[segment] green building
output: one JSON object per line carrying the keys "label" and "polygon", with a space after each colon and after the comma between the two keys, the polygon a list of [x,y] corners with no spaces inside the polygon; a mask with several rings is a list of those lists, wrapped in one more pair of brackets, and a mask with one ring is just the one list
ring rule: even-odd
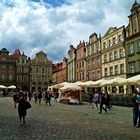
{"label": "green building", "polygon": [[129,20],[129,23],[127,27],[126,28],[126,42],[125,46],[126,50],[126,66],[127,78],[131,77],[135,75],[140,74],[140,4],[135,1],[135,2],[132,6],[131,10],[131,14],[128,16]]}

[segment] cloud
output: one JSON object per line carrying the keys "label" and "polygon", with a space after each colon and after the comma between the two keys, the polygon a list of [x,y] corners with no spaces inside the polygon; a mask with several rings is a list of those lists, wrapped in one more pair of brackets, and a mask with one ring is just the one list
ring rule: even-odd
{"label": "cloud", "polygon": [[133,3],[131,0],[124,1],[120,0],[103,0],[105,1],[99,0],[61,0],[23,0],[25,1],[17,0],[0,0],[0,10],[1,8],[0,17],[0,48],[7,48],[10,52],[14,52],[15,49],[18,48],[27,55],[33,58],[35,57],[35,53],[39,51],[43,51],[48,54],[48,58],[54,62],[62,60],[65,56],[67,57],[68,50],[71,43],[75,48],[79,42],[84,40],[88,42],[88,38],[92,33],[97,32],[97,34],[101,33],[103,36],[107,29],[111,26],[120,26],[128,24],[128,15],[130,14],[130,10]]}

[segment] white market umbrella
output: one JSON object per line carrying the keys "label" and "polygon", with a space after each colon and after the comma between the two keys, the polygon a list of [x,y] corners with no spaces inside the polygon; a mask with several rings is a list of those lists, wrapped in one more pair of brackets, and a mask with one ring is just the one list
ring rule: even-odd
{"label": "white market umbrella", "polygon": [[116,77],[116,78],[109,80],[106,81],[101,84],[103,86],[115,86],[122,85],[127,82],[127,79],[119,77]]}
{"label": "white market umbrella", "polygon": [[93,81],[88,81],[84,83],[85,87],[92,87],[93,86],[95,82]]}
{"label": "white market umbrella", "polygon": [[62,82],[64,83],[60,83],[52,86],[52,88],[57,88],[58,89],[64,87],[65,84],[68,84],[68,82]]}
{"label": "white market umbrella", "polygon": [[84,82],[78,81],[73,84],[77,85],[81,87],[85,87],[85,86]]}
{"label": "white market umbrella", "polygon": [[95,81],[93,85],[93,87],[97,87],[102,85],[102,84],[107,82],[109,80],[101,79],[96,81]]}
{"label": "white market umbrella", "polygon": [[140,83],[140,75],[137,75],[132,77],[127,79],[127,83],[131,85],[136,85],[134,84],[139,85]]}
{"label": "white market umbrella", "polygon": [[0,88],[3,89],[8,88],[6,86],[2,85],[0,85]]}
{"label": "white market umbrella", "polygon": [[14,85],[12,85],[7,88],[9,89],[15,89],[17,87]]}
{"label": "white market umbrella", "polygon": [[80,86],[76,85],[73,83],[67,83],[69,84],[65,84],[62,88],[59,89],[62,90],[66,90],[64,91],[71,90],[82,90],[82,88]]}

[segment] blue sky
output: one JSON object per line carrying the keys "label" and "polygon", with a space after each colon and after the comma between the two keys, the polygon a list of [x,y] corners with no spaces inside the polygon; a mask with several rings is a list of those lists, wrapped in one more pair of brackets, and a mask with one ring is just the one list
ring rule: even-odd
{"label": "blue sky", "polygon": [[[103,36],[109,27],[119,27],[123,25],[127,25],[131,7],[135,0],[0,0],[0,49],[7,48],[11,53],[18,48],[28,56],[34,59],[36,52],[43,51],[48,54],[48,58],[54,62],[62,61],[63,57],[67,56],[68,50],[71,43],[75,48],[80,41],[88,41],[90,35],[95,32]],[[140,0],[136,1],[140,3]]]}

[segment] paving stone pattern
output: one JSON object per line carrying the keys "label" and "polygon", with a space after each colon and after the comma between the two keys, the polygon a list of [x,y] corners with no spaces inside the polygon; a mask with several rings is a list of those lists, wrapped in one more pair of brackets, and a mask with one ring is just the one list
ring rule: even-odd
{"label": "paving stone pattern", "polygon": [[82,105],[69,105],[58,103],[54,103],[52,100],[52,106],[45,106],[45,104],[43,101],[40,105],[35,103],[31,100],[32,108],[28,110],[28,114],[26,118],[26,123],[23,127],[19,125],[19,120],[17,111],[14,107],[13,101],[11,97],[4,97],[6,98],[1,97],[0,100],[0,140],[140,140],[140,128],[134,128],[132,124],[132,108],[121,107],[113,106],[111,110],[106,113],[99,114],[97,110],[89,108],[87,102]]}

